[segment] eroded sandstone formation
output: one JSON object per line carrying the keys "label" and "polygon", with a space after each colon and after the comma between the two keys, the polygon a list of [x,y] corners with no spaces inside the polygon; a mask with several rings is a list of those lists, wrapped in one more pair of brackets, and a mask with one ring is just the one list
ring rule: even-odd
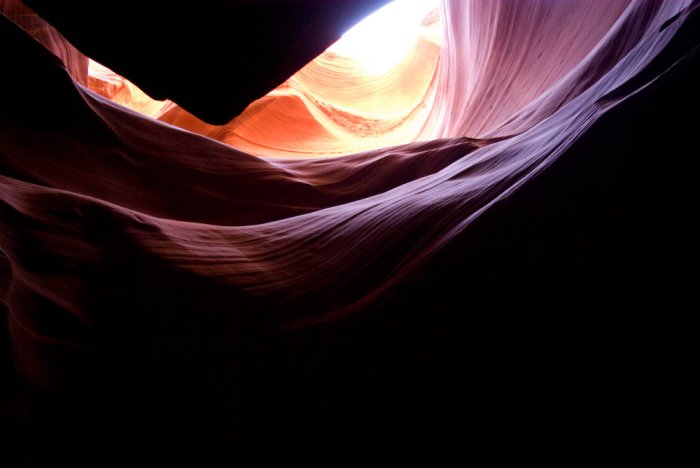
{"label": "eroded sandstone formation", "polygon": [[[57,460],[94,462],[87,453],[133,459],[139,451],[122,441],[137,434],[152,444],[153,433],[168,434],[168,450],[148,446],[157,458],[189,446],[171,441],[225,438],[221,454],[233,459],[246,451],[264,457],[246,443],[251,439],[273,447],[291,437],[300,448],[351,442],[340,453],[352,453],[367,433],[384,443],[389,432],[411,440],[453,434],[458,424],[442,424],[436,415],[458,414],[459,424],[499,425],[516,410],[529,411],[521,435],[546,413],[577,422],[591,414],[600,426],[612,382],[633,367],[649,368],[658,358],[637,358],[648,336],[635,327],[650,333],[689,288],[668,259],[686,258],[682,222],[693,214],[676,192],[696,123],[684,118],[698,103],[698,1],[652,1],[450,0],[442,3],[440,21],[428,21],[413,53],[387,74],[362,77],[350,63],[328,51],[264,97],[247,92],[246,111],[222,127],[206,124],[173,104],[179,102],[206,120],[234,113],[230,99],[205,100],[224,89],[191,90],[174,78],[164,104],[153,103],[112,72],[95,67],[86,87],[86,59],[50,27],[14,2],[2,2],[0,104],[0,310],[8,327],[2,330],[3,408],[54,447],[26,463],[51,466]],[[54,25],[82,43],[86,37],[61,20]],[[388,116],[382,114],[385,93],[397,93]],[[683,207],[684,216],[670,216],[670,205]],[[114,438],[103,435],[122,426],[130,428]],[[635,384],[616,403],[638,393]],[[635,412],[651,400],[635,401]]]}

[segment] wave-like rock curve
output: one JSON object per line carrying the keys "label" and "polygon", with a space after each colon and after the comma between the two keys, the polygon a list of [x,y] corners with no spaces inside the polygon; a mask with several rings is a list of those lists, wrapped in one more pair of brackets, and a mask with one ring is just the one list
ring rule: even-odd
{"label": "wave-like rock curve", "polygon": [[[656,84],[693,53],[696,46],[697,4],[691,1],[589,1],[465,2],[454,0],[443,4],[445,39],[428,93],[433,93],[419,129],[407,140],[425,140],[333,158],[291,159],[256,157],[227,145],[128,110],[81,85],[54,55],[5,17],[0,17],[0,41],[16,45],[2,52],[6,70],[0,78],[0,89],[12,91],[0,109],[0,306],[8,316],[13,358],[20,383],[34,412],[50,416],[88,409],[107,388],[131,395],[180,382],[179,374],[199,375],[197,356],[227,356],[243,343],[361,316],[422,269],[426,262],[492,208],[512,196],[558,160],[607,113]],[[291,114],[313,105],[280,92],[273,97]],[[251,146],[264,153],[267,127],[252,128]],[[214,374],[229,365],[226,359],[207,364]],[[154,387],[132,385],[135,373]],[[335,141],[334,152],[348,149]],[[309,125],[284,118],[288,125]],[[479,295],[466,284],[466,295]]]}

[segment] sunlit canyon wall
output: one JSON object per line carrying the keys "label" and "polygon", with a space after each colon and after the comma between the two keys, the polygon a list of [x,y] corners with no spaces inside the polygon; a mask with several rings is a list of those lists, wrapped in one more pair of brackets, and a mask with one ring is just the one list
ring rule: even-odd
{"label": "sunlit canyon wall", "polygon": [[[683,153],[665,149],[684,138],[676,112],[655,113],[669,94],[654,94],[692,58],[698,44],[698,3],[690,0],[502,0],[446,0],[420,18],[413,48],[387,70],[366,67],[340,46],[331,48],[223,126],[208,125],[170,101],[156,102],[107,68],[91,63],[52,27],[15,1],[0,1],[0,41],[2,58],[0,118],[0,310],[7,318],[7,354],[28,407],[60,422],[81,415],[94,423],[93,408],[128,414],[134,401],[149,409],[161,403],[161,388],[177,396],[171,399],[194,415],[213,418],[228,407],[244,431],[258,419],[258,410],[282,400],[276,409],[302,407],[286,398],[286,385],[266,385],[248,419],[238,419],[247,406],[228,397],[252,384],[229,369],[256,353],[266,340],[305,338],[321,349],[346,325],[371,328],[387,314],[392,332],[410,312],[427,325],[434,316],[471,318],[478,301],[485,316],[499,299],[510,320],[523,324],[536,307],[522,308],[520,302],[557,296],[547,281],[523,292],[516,287],[532,277],[557,280],[560,275],[540,267],[538,254],[552,244],[564,251],[558,269],[597,253],[595,247],[580,253],[587,240],[574,227],[558,238],[559,218],[529,232],[528,243],[518,244],[524,222],[549,215],[539,208],[552,199],[567,206],[593,198],[597,203],[570,214],[569,221],[587,213],[606,235],[632,204],[622,197],[600,200],[595,190],[602,179],[640,168],[673,175],[640,177],[626,194],[646,210],[637,229],[622,227],[590,276],[572,268],[566,271],[579,281],[556,283],[572,290],[538,326],[562,321],[582,300],[588,307],[569,328],[604,310],[589,331],[609,326],[608,308],[584,302],[592,293],[628,291],[609,266],[620,250],[628,249],[616,267],[640,281],[633,286],[649,295],[672,269],[657,271],[643,261],[662,242],[644,237],[663,209],[647,209],[670,198],[663,185],[679,176]],[[441,282],[429,283],[428,264],[459,243],[463,261],[444,268]],[[413,303],[380,309],[415,278],[424,299],[417,313]],[[547,193],[538,185],[554,168],[557,181],[583,174],[581,184]],[[647,133],[619,138],[615,132],[628,121],[646,125]],[[509,210],[510,204],[525,192],[520,208],[535,204],[530,211]],[[449,285],[454,300],[446,304],[441,283]],[[597,288],[599,277],[611,278],[608,289]],[[474,328],[466,319],[455,335]],[[656,97],[647,109],[636,99]],[[319,396],[324,389],[294,394]]]}

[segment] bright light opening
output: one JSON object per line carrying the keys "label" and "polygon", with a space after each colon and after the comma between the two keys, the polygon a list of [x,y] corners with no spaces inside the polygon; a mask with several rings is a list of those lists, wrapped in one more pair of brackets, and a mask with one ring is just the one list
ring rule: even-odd
{"label": "bright light opening", "polygon": [[329,51],[341,56],[355,60],[364,73],[370,75],[380,75],[388,72],[399,64],[410,52],[414,47],[421,33],[421,24],[429,13],[439,7],[440,0],[395,0],[367,17],[343,35],[341,39],[329,48]]}

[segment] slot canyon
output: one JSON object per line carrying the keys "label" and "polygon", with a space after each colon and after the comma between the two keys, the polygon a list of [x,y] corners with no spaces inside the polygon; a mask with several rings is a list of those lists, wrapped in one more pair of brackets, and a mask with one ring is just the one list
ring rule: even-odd
{"label": "slot canyon", "polygon": [[131,463],[254,466],[424,463],[434,465],[531,454],[555,456],[555,447],[573,458],[626,447],[619,437],[670,425],[654,404],[665,400],[653,385],[683,389],[685,311],[694,303],[694,239],[691,170],[685,168],[697,150],[700,17],[698,0],[123,0],[0,0],[0,318],[0,424],[6,436],[2,466],[123,466]]}

